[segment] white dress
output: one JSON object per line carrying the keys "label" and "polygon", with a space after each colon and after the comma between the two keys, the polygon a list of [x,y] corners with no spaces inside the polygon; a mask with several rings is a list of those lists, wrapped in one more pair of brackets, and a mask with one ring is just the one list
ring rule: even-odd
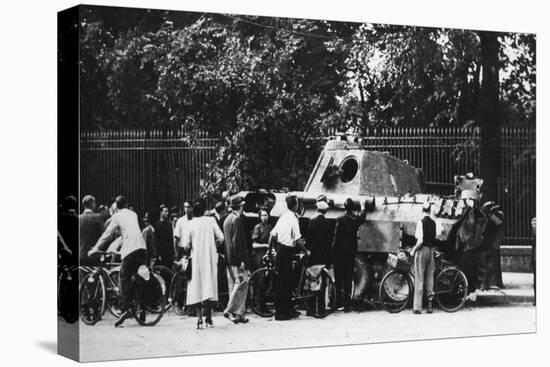
{"label": "white dress", "polygon": [[192,275],[187,287],[187,291],[186,304],[191,305],[207,300],[218,301],[217,267],[218,257],[216,246],[216,242],[221,243],[224,238],[222,233],[213,217],[203,216],[194,218],[187,223],[182,244],[187,249],[191,248],[192,266]]}

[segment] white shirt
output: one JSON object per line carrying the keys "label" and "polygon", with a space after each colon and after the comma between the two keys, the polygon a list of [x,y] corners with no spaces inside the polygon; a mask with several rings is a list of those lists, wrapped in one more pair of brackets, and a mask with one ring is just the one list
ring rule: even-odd
{"label": "white shirt", "polygon": [[281,216],[278,220],[275,226],[271,231],[271,235],[277,235],[277,242],[290,247],[293,247],[297,244],[294,242],[302,237],[300,231],[298,218],[294,212],[289,210],[284,213]]}
{"label": "white shirt", "polygon": [[113,215],[107,228],[100,238],[97,242],[95,247],[99,246],[100,248],[104,242],[110,238],[112,234],[118,231],[122,242],[121,249],[121,258],[123,259],[132,252],[139,249],[146,249],[146,245],[139,227],[137,213],[125,208],[120,210]]}
{"label": "white shirt", "polygon": [[184,238],[185,232],[189,226],[188,227],[188,223],[192,220],[188,219],[187,215],[183,215],[185,216],[178,218],[173,232],[173,236],[177,238],[181,241]]}
{"label": "white shirt", "polygon": [[443,228],[441,224],[437,218],[433,218],[428,214],[426,214],[416,224],[415,237],[417,239],[417,243],[422,242],[423,238],[423,230],[422,219],[427,216],[429,216],[435,223],[435,236],[436,238],[442,234],[443,230]]}

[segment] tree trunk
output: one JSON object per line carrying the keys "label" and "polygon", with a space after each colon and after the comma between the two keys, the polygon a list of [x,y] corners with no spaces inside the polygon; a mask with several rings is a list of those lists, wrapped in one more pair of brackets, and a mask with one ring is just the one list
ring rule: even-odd
{"label": "tree trunk", "polygon": [[481,57],[482,77],[478,109],[481,134],[480,149],[480,171],[481,177],[484,181],[482,188],[483,195],[482,202],[498,200],[498,182],[500,174],[501,153],[500,134],[500,128],[498,115],[499,93],[499,81],[498,77],[499,67],[498,54],[499,56],[499,43],[497,37],[497,33],[493,32],[482,31],[479,33],[481,42]]}

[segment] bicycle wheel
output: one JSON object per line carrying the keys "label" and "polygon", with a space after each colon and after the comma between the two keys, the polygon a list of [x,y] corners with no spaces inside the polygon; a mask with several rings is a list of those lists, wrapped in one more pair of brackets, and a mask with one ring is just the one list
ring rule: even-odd
{"label": "bicycle wheel", "polygon": [[379,287],[379,298],[381,306],[390,313],[397,313],[401,311],[406,307],[413,292],[413,284],[408,274],[404,272],[394,269],[392,269],[384,275]]}
{"label": "bicycle wheel", "polygon": [[120,267],[112,269],[108,273],[109,279],[106,283],[106,306],[109,311],[113,316],[118,318],[121,314],[121,302],[120,279]]}
{"label": "bicycle wheel", "polygon": [[468,284],[467,279],[463,272],[456,268],[452,267],[443,270],[437,275],[434,286],[435,300],[440,308],[447,312],[455,312],[462,308],[466,301],[468,290]]}
{"label": "bicycle wheel", "polygon": [[85,276],[81,284],[79,293],[80,293],[79,299],[80,303],[80,316],[84,323],[88,325],[94,325],[101,317],[104,311],[105,307],[106,293],[104,281],[102,274],[94,271]]}
{"label": "bicycle wheel", "polygon": [[187,281],[184,275],[178,272],[175,272],[170,282],[170,287],[168,301],[171,305],[173,310],[176,315],[181,316],[188,315],[192,308],[186,305]]}
{"label": "bicycle wheel", "polygon": [[154,265],[153,270],[154,273],[161,276],[164,281],[166,285],[170,284],[172,278],[174,274],[174,272],[169,268],[163,265]]}
{"label": "bicycle wheel", "polygon": [[166,291],[163,279],[158,275],[152,272],[150,280],[141,284],[136,284],[139,282],[135,280],[132,288],[134,297],[131,298],[136,299],[136,287],[142,287],[142,291],[143,299],[133,305],[133,313],[136,320],[141,326],[152,326],[158,323],[164,314],[166,303]]}
{"label": "bicycle wheel", "polygon": [[253,273],[249,279],[249,289],[247,299],[247,303],[254,313],[262,317],[271,317],[275,315],[276,276],[273,270],[266,268],[260,268]]}
{"label": "bicycle wheel", "polygon": [[316,318],[324,318],[336,309],[336,290],[334,282],[327,269],[323,269],[321,273],[321,278],[320,289],[317,291],[310,291],[306,296],[304,300],[304,306],[308,314]]}

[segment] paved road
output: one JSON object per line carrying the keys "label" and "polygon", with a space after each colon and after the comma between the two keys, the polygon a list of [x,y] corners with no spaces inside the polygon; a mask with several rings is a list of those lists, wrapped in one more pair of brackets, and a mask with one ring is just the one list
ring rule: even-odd
{"label": "paved road", "polygon": [[497,307],[467,308],[452,314],[436,310],[432,314],[413,315],[410,310],[397,314],[390,314],[384,311],[373,311],[353,312],[346,314],[338,312],[322,320],[301,316],[298,320],[281,322],[269,318],[263,319],[251,314],[249,324],[234,325],[219,314],[214,315],[214,327],[202,330],[195,330],[195,318],[177,316],[169,311],[155,327],[141,327],[133,320],[127,320],[122,328],[113,328],[114,319],[109,317],[94,326],[88,326],[81,323],[81,354],[84,361],[199,354],[204,353],[226,352],[334,345],[426,339],[459,336],[475,336],[511,333],[529,333],[535,331],[535,308],[529,304],[518,304]]}

